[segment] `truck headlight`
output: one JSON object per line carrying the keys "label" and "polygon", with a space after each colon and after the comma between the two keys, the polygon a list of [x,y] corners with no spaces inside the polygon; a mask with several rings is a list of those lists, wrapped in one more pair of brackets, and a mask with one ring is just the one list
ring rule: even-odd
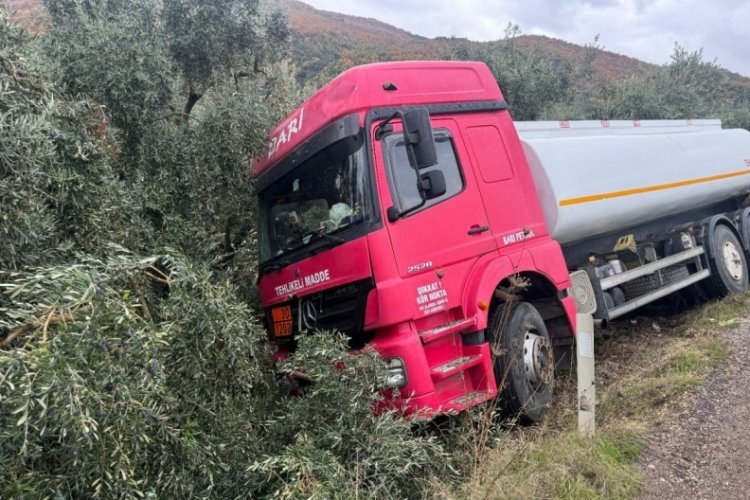
{"label": "truck headlight", "polygon": [[389,358],[385,360],[388,371],[388,376],[386,382],[386,388],[401,388],[407,385],[406,367],[403,360],[399,358]]}

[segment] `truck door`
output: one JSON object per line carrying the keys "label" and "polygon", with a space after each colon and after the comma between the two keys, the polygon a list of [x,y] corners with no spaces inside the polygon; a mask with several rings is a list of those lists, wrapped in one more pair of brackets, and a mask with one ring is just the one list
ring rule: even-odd
{"label": "truck door", "polygon": [[[436,169],[442,171],[446,181],[446,193],[436,198],[425,202],[423,206],[393,222],[386,221],[400,275],[406,276],[431,268],[443,268],[472,260],[497,248],[489,224],[466,149],[454,119],[438,118],[432,120],[437,152],[438,164],[420,170],[420,174]],[[402,134],[397,130],[378,141],[373,141],[376,160],[382,167],[379,171],[385,173],[385,182],[379,182],[380,197],[386,209],[391,206],[403,208],[417,206],[421,201],[417,187],[417,173],[409,164]]]}

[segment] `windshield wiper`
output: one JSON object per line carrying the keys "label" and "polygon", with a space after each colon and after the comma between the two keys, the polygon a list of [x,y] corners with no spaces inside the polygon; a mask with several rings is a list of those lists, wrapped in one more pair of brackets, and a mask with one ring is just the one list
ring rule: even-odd
{"label": "windshield wiper", "polygon": [[301,239],[303,243],[307,244],[319,238],[325,239],[332,242],[337,243],[344,243],[345,241],[343,238],[326,233],[324,229],[316,231],[309,231],[302,235]]}
{"label": "windshield wiper", "polygon": [[[295,247],[285,249],[285,253],[289,252],[293,252],[301,249],[308,244],[320,239],[323,239],[333,243],[340,244],[345,242],[346,240],[337,236],[328,234],[324,232],[324,229],[316,231],[309,231],[303,234],[299,239],[302,244]],[[277,271],[291,264],[289,260],[283,259],[267,263],[260,266],[259,278],[267,273]]]}
{"label": "windshield wiper", "polygon": [[265,274],[269,272],[277,271],[290,264],[285,260],[280,260],[278,261],[269,263],[261,265],[260,270],[261,275]]}

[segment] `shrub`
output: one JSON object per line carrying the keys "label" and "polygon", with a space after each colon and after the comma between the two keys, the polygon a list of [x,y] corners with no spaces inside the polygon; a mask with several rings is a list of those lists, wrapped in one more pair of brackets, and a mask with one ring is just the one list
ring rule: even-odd
{"label": "shrub", "polygon": [[0,9],[0,233],[2,240],[0,247],[0,272],[56,261],[70,255],[72,247],[82,251],[95,251],[105,242],[112,240],[124,243],[138,231],[129,219],[128,201],[130,197],[102,154],[104,137],[96,133],[101,121],[101,108],[87,101],[67,99],[61,95],[53,84],[37,72],[28,62],[31,51],[28,38],[23,32],[8,25],[5,12]]}
{"label": "shrub", "polygon": [[24,273],[14,273],[2,286],[11,305],[0,308],[0,327],[9,332],[0,349],[0,480],[0,488],[7,496],[50,497],[105,497],[232,498],[246,495],[276,497],[419,496],[426,472],[444,467],[446,455],[434,438],[414,436],[409,423],[395,415],[372,415],[381,366],[374,353],[345,354],[343,338],[327,334],[303,338],[296,355],[286,366],[304,366],[315,382],[302,397],[291,397],[276,384],[269,350],[249,308],[235,299],[233,287],[216,279],[205,267],[193,267],[181,256],[139,259],[119,249],[105,261],[82,256],[75,265],[40,268]]}

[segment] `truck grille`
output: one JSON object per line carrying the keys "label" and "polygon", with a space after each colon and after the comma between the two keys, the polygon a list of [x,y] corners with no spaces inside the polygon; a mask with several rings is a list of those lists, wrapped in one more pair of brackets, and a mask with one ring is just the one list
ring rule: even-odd
{"label": "truck grille", "polygon": [[[363,331],[365,310],[368,292],[374,288],[374,284],[371,278],[296,299],[286,304],[291,306],[292,316],[295,320],[291,337],[287,339],[275,339],[280,344],[286,344],[293,343],[294,337],[301,332],[320,330],[341,332],[350,338],[350,347],[355,348],[361,347],[369,340]],[[270,309],[265,312],[270,323]]]}

